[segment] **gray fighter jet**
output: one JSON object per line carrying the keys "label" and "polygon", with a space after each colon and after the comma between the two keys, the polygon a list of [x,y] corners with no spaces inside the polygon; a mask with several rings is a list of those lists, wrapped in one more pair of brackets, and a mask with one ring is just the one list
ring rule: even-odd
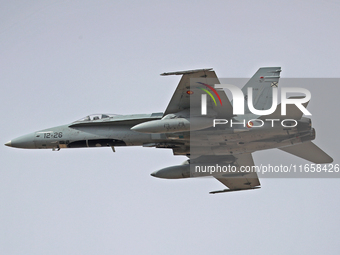
{"label": "gray fighter jet", "polygon": [[[215,193],[259,188],[260,184],[256,171],[242,172],[241,168],[246,166],[251,167],[255,165],[251,153],[260,150],[276,148],[318,164],[329,163],[334,160],[312,142],[315,138],[315,131],[311,126],[311,119],[302,116],[303,112],[301,107],[307,107],[308,101],[300,105],[286,104],[286,115],[281,114],[281,105],[272,105],[274,92],[272,93],[278,85],[281,67],[266,67],[259,69],[240,91],[244,96],[243,114],[235,114],[232,105],[236,106],[236,99],[230,102],[215,73],[212,69],[204,69],[164,73],[160,75],[183,75],[168,106],[164,113],[124,115],[100,114],[89,115],[70,124],[45,129],[13,139],[4,145],[12,147],[30,149],[51,149],[55,151],[66,148],[99,147],[111,147],[114,152],[116,147],[123,146],[140,146],[172,149],[174,155],[183,155],[189,158],[182,165],[167,167],[150,174],[155,177],[171,179],[205,176],[213,176],[229,188],[224,190],[210,192]],[[256,109],[268,109],[272,106],[277,108],[270,113],[262,116],[253,114],[247,103],[249,92],[248,88],[251,88],[252,105]],[[230,170],[225,172],[206,171],[209,166],[214,166]]]}

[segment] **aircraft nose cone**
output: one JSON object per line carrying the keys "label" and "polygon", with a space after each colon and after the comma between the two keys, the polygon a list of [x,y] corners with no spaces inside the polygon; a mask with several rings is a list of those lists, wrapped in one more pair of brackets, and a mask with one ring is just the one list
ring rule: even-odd
{"label": "aircraft nose cone", "polygon": [[30,149],[35,148],[34,139],[34,134],[28,134],[14,139],[5,144],[7,146],[18,148],[25,148]]}

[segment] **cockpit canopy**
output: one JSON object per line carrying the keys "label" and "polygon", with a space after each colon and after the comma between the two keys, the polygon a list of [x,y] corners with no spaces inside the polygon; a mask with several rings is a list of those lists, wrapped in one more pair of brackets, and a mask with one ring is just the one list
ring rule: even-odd
{"label": "cockpit canopy", "polygon": [[179,116],[177,116],[174,114],[168,114],[162,118],[162,120],[169,119],[174,119],[178,117]]}
{"label": "cockpit canopy", "polygon": [[117,114],[91,114],[93,115],[89,115],[74,122],[85,122],[101,120],[108,120],[117,116],[120,116]]}

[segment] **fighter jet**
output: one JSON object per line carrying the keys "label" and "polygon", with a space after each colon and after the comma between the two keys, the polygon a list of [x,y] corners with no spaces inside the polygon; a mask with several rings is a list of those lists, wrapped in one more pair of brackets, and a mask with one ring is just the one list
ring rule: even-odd
{"label": "fighter jet", "polygon": [[[51,149],[55,151],[68,148],[97,147],[111,147],[114,152],[116,147],[125,146],[139,146],[171,149],[174,155],[183,155],[189,158],[181,165],[167,167],[151,173],[153,177],[172,179],[206,176],[212,176],[225,185],[227,189],[209,192],[217,193],[260,188],[260,182],[256,171],[245,172],[240,170],[244,167],[251,167],[255,165],[251,154],[256,151],[276,148],[317,164],[329,163],[334,160],[311,141],[315,139],[315,131],[312,127],[310,118],[303,117],[302,107],[307,107],[308,101],[299,105],[289,104],[285,105],[286,111],[284,116],[281,111],[282,105],[273,104],[275,97],[274,91],[278,86],[281,71],[281,67],[264,67],[259,69],[240,91],[244,95],[242,104],[243,114],[235,114],[236,99],[229,100],[224,89],[220,87],[220,82],[212,68],[163,73],[162,76],[173,75],[182,75],[181,79],[164,113],[138,114],[129,115],[97,114],[89,115],[70,124],[49,128],[25,135],[9,141],[5,145],[9,147],[31,149]],[[262,115],[257,115],[252,112],[248,102],[251,97],[254,109],[273,109],[270,114]],[[228,171],[215,171],[222,168]]]}

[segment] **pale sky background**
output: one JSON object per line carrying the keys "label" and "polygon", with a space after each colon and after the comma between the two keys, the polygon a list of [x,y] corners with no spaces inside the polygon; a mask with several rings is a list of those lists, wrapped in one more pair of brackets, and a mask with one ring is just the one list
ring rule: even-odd
{"label": "pale sky background", "polygon": [[[1,143],[31,132],[71,122],[93,113],[109,113],[126,114],[159,112],[164,111],[179,81],[180,76],[160,77],[161,72],[213,67],[219,77],[251,77],[261,66],[282,66],[281,77],[339,77],[340,63],[339,31],[340,17],[340,1],[266,1],[29,1],[0,1],[0,61]],[[161,180],[150,176],[151,172],[165,167],[182,163],[186,157],[173,156],[171,150],[138,147],[116,148],[116,154],[109,148],[64,149],[60,151],[15,149],[0,145],[0,254],[42,254],[244,254],[339,254],[340,218],[340,179],[261,179],[262,188],[257,190],[208,195],[209,191],[223,189],[223,185],[212,179]],[[305,87],[312,92],[312,99],[309,106],[317,136],[315,142],[339,163],[338,135],[339,84],[327,85]],[[308,162],[275,149],[254,153],[255,164],[304,164]]]}

